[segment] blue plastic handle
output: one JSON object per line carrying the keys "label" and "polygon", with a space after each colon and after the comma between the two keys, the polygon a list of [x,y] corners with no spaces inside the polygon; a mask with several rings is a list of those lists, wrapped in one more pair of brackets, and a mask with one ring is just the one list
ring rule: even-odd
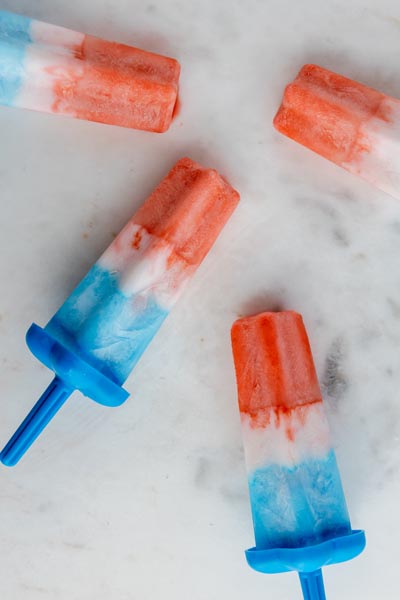
{"label": "blue plastic handle", "polygon": [[45,330],[33,323],[27,333],[26,339],[28,346],[35,356],[45,365],[54,371],[56,376],[6,445],[0,454],[0,461],[5,465],[10,467],[15,465],[25,453],[65,402],[74,390],[78,390],[91,399],[102,405],[113,407],[121,405],[129,396],[128,392],[117,383],[113,381],[61,344]]}
{"label": "blue plastic handle", "polygon": [[304,600],[326,600],[322,572],[322,567],[351,560],[357,556],[364,550],[366,542],[364,530],[354,530],[349,533],[329,539],[314,545],[292,548],[277,548],[263,549],[251,548],[246,551],[246,558],[250,567],[259,572],[270,574],[297,571],[299,575],[303,594]]}
{"label": "blue plastic handle", "polygon": [[322,571],[321,569],[311,572],[300,572],[299,574],[303,595],[304,600],[326,600]]}
{"label": "blue plastic handle", "polygon": [[1,452],[0,457],[2,463],[7,466],[14,466],[25,453],[50,421],[63,405],[71,394],[74,389],[69,387],[57,376],[56,376],[24,420]]}

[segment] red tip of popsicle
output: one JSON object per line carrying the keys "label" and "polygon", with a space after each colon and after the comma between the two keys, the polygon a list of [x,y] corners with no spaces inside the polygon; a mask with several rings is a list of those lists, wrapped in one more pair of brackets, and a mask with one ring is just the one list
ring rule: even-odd
{"label": "red tip of popsicle", "polygon": [[82,46],[75,50],[75,57],[83,62],[81,71],[75,66],[69,70],[65,68],[57,78],[54,87],[55,101],[52,110],[65,114],[72,114],[78,118],[149,131],[160,132],[166,131],[171,123],[177,98],[180,64],[174,59],[158,55],[125,45],[107,41],[86,35]]}
{"label": "red tip of popsicle", "polygon": [[134,222],[146,228],[148,232],[171,243],[178,255],[191,265],[196,266],[201,262],[212,246],[226,222],[239,202],[239,194],[215,170],[205,168],[188,158],[182,158],[173,168],[134,216]]}
{"label": "red tip of popsicle", "polygon": [[237,381],[240,412],[250,417],[251,423],[254,427],[263,427],[269,422],[272,410],[275,417],[283,416],[297,408],[322,401],[322,399],[308,339],[301,315],[293,311],[267,312],[237,320],[231,330],[233,352]]}
{"label": "red tip of popsicle", "polygon": [[359,133],[361,124],[374,116],[387,120],[388,116],[380,106],[385,97],[382,93],[316,65],[309,64],[302,67],[295,80],[286,87],[281,105],[273,121],[275,128],[280,132],[334,162],[338,164],[350,162],[361,152],[368,151],[368,144]]}

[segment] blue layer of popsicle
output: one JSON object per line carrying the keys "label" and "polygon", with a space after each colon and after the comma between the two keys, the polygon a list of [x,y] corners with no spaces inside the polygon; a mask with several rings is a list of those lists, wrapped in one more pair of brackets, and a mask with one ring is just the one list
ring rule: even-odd
{"label": "blue layer of popsicle", "polygon": [[161,308],[150,293],[141,296],[142,301],[138,302],[138,295],[129,297],[123,294],[118,286],[118,274],[110,272],[95,264],[45,327],[47,331],[68,348],[119,385],[124,382],[169,313]]}
{"label": "blue layer of popsicle", "polygon": [[348,512],[334,452],[330,451],[325,458],[308,460],[292,467],[274,464],[259,468],[249,475],[249,485],[253,520],[257,548],[298,547],[318,543],[330,538],[351,532]]}
{"label": "blue layer of popsicle", "polygon": [[33,42],[30,33],[30,28],[32,20],[26,17],[9,13],[5,11],[0,11],[0,103],[12,106],[15,98],[19,91],[24,75],[24,60],[26,47]]}

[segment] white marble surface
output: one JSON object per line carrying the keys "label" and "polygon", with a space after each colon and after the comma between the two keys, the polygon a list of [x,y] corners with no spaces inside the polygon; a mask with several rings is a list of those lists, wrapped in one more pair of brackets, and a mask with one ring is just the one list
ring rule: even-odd
{"label": "white marble surface", "polygon": [[133,396],[121,409],[104,409],[76,394],[17,468],[0,470],[1,562],[0,595],[6,600],[139,600],[290,599],[301,598],[296,575],[262,576],[248,569],[242,551],[253,543],[229,338],[229,326],[238,315],[279,306],[295,309],[304,314],[324,391],[353,525],[367,529],[368,548],[358,560],[324,570],[329,600],[398,599],[399,471],[400,465],[399,348],[400,338],[400,203],[275,133],[270,124],[285,85],[305,62],[315,62],[400,97],[400,8],[397,0],[261,1],[195,0],[0,0],[0,6],[57,24],[175,56],[182,62],[181,112],[168,134],[155,135],[4,108],[0,110],[0,185],[2,205],[0,275],[3,290],[0,299],[0,440],[5,441],[50,380],[50,373],[31,356],[24,343],[24,333],[32,320],[44,325],[68,293],[176,159],[184,154],[222,171],[242,194],[242,203],[185,295],[126,384]]}

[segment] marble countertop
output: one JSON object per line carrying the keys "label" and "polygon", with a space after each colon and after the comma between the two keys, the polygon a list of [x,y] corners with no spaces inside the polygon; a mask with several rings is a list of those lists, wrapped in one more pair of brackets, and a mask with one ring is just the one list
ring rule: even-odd
{"label": "marble countertop", "polygon": [[242,195],[241,204],[174,311],[126,384],[133,396],[121,409],[104,409],[76,393],[16,469],[0,468],[1,564],[0,594],[8,600],[140,600],[289,599],[301,598],[296,574],[262,576],[247,568],[242,550],[254,544],[240,432],[229,332],[236,316],[278,307],[295,309],[304,315],[323,389],[353,526],[366,529],[369,543],[364,554],[353,562],[324,569],[328,600],[398,599],[398,550],[400,482],[400,423],[398,353],[400,338],[400,203],[274,132],[271,123],[284,87],[303,63],[314,62],[399,97],[400,6],[396,0],[261,1],[185,0],[0,0],[0,8],[176,57],[182,64],[180,113],[167,134],[157,135],[0,107],[0,184],[2,207],[0,273],[2,292],[0,299],[0,439],[5,442],[50,380],[50,373],[31,356],[24,343],[25,331],[32,321],[44,325],[93,262],[176,160],[185,154],[224,173]]}

